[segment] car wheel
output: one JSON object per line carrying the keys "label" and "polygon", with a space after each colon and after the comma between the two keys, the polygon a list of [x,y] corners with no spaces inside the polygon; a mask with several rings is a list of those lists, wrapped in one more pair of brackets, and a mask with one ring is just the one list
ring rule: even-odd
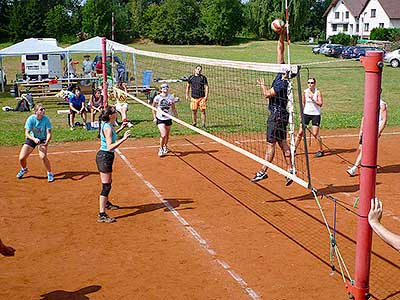
{"label": "car wheel", "polygon": [[390,64],[393,68],[394,66],[394,68],[399,67],[400,62],[398,61],[400,60],[394,59],[390,62]]}

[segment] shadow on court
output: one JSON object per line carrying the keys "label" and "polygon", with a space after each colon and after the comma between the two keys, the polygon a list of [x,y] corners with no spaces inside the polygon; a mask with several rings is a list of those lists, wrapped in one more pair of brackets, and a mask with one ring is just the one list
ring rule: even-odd
{"label": "shadow on court", "polygon": [[[55,180],[66,180],[70,179],[71,180],[78,181],[83,179],[86,177],[93,175],[98,175],[99,173],[100,172],[88,171],[65,171],[67,172],[62,172],[54,174],[55,178]],[[44,180],[42,179],[47,179],[47,176],[41,176],[30,175],[22,177],[22,180],[26,178],[30,178],[39,179]]]}
{"label": "shadow on court", "polygon": [[[164,211],[168,211],[168,209],[164,203],[149,203],[151,204],[146,204],[134,206],[128,206],[120,207],[120,211],[122,209],[136,209],[136,211],[126,214],[114,217],[116,218],[114,219],[120,219],[130,217],[137,215],[154,211],[160,209],[164,209]],[[183,204],[189,204],[194,202],[193,200],[186,198],[164,198],[164,201],[167,201],[171,207],[175,209],[182,205]],[[187,207],[189,208],[181,208],[184,209],[194,209],[191,207]]]}
{"label": "shadow on court", "polygon": [[93,285],[71,292],[62,290],[58,290],[50,292],[46,294],[41,295],[40,297],[43,297],[39,300],[90,300],[90,298],[85,295],[89,294],[94,293],[100,290],[102,286],[98,285]]}
{"label": "shadow on court", "polygon": [[[341,148],[326,148],[328,149],[324,149],[324,156],[328,156],[339,155],[345,153],[351,153],[356,152],[357,149],[355,148],[339,149]],[[295,155],[302,155],[306,154],[302,151],[303,152],[299,152]],[[315,152],[309,152],[310,155],[313,155],[317,152],[313,151]]]}
{"label": "shadow on court", "polygon": [[377,169],[377,173],[400,173],[400,164],[395,164],[393,165],[389,165],[381,167]]}
{"label": "shadow on court", "polygon": [[204,151],[206,150],[202,150],[200,151],[174,151],[170,153],[172,153],[176,156],[182,157],[190,155],[202,154],[206,154],[215,153],[219,151],[217,150],[210,150]]}

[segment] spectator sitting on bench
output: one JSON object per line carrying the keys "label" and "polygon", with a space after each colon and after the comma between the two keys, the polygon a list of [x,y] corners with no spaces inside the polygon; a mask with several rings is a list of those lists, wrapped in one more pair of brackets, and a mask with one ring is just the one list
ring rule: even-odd
{"label": "spectator sitting on bench", "polygon": [[123,125],[127,125],[128,127],[132,127],[133,125],[128,121],[127,116],[128,106],[126,93],[128,93],[127,90],[127,86],[126,82],[122,81],[120,81],[117,86],[118,89],[123,91],[124,92],[120,92],[116,90],[114,90],[114,95],[116,103],[115,106],[116,110],[121,114],[122,119],[122,123]]}
{"label": "spectator sitting on bench", "polygon": [[69,102],[70,112],[69,116],[70,120],[70,126],[71,130],[74,130],[75,120],[75,114],[80,114],[84,123],[85,129],[86,127],[86,116],[85,101],[85,97],[81,92],[80,86],[76,86],[74,90],[74,94],[70,97]]}
{"label": "spectator sitting on bench", "polygon": [[102,90],[99,88],[97,88],[91,96],[89,103],[89,107],[91,116],[91,127],[93,128],[97,127],[95,125],[95,116],[97,112],[100,112],[101,113],[104,107],[103,103],[104,103],[103,95],[102,94]]}

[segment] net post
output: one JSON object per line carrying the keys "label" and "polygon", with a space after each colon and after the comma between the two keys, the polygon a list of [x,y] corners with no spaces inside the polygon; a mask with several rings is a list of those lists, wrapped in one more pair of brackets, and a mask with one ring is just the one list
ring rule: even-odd
{"label": "net post", "polygon": [[102,69],[103,85],[102,87],[103,91],[104,107],[108,106],[107,105],[108,96],[107,87],[107,82],[106,63],[106,38],[104,37],[102,37]]}
{"label": "net post", "polygon": [[365,70],[365,88],[364,105],[363,138],[362,157],[360,177],[360,199],[358,213],[356,255],[354,285],[349,288],[351,296],[356,300],[365,300],[370,298],[369,289],[370,261],[372,241],[372,231],[368,221],[368,215],[370,208],[370,200],[375,197],[377,155],[378,137],[378,122],[381,82],[383,62],[383,51],[368,51],[365,57],[360,58]]}
{"label": "net post", "polygon": [[309,162],[308,149],[306,137],[306,127],[304,123],[304,118],[303,109],[304,109],[302,100],[303,94],[302,96],[301,81],[300,71],[297,76],[298,93],[299,105],[299,111],[301,118],[301,122],[300,126],[302,126],[303,133],[304,153],[305,151],[306,168],[308,181],[309,187],[310,189],[312,186],[311,177],[310,166]]}

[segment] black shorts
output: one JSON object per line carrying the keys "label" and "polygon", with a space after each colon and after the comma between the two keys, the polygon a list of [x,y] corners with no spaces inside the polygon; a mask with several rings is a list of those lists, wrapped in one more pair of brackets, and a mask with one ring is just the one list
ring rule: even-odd
{"label": "black shorts", "polygon": [[99,172],[104,173],[110,173],[112,172],[112,168],[115,155],[114,152],[99,150],[96,155],[96,162],[98,169]]}
{"label": "black shorts", "polygon": [[[37,144],[33,141],[30,139],[26,138],[25,143],[23,143],[33,148],[34,148],[39,144]],[[40,139],[39,145],[40,144],[44,144],[46,140],[47,139]]]}
{"label": "black shorts", "polygon": [[316,126],[318,127],[320,126],[321,116],[319,115],[312,115],[304,114],[304,124],[307,126],[310,122],[311,120],[312,126]]}
{"label": "black shorts", "polygon": [[165,124],[167,126],[171,126],[172,124],[172,119],[165,120],[161,120],[157,118],[156,117],[156,122],[157,126],[159,124]]}
{"label": "black shorts", "polygon": [[287,135],[286,134],[286,128],[288,124],[288,119],[289,115],[287,112],[273,111],[275,112],[271,112],[269,118],[268,116],[267,125],[267,130],[266,134],[267,142],[272,143],[276,143],[274,142],[286,140]]}

